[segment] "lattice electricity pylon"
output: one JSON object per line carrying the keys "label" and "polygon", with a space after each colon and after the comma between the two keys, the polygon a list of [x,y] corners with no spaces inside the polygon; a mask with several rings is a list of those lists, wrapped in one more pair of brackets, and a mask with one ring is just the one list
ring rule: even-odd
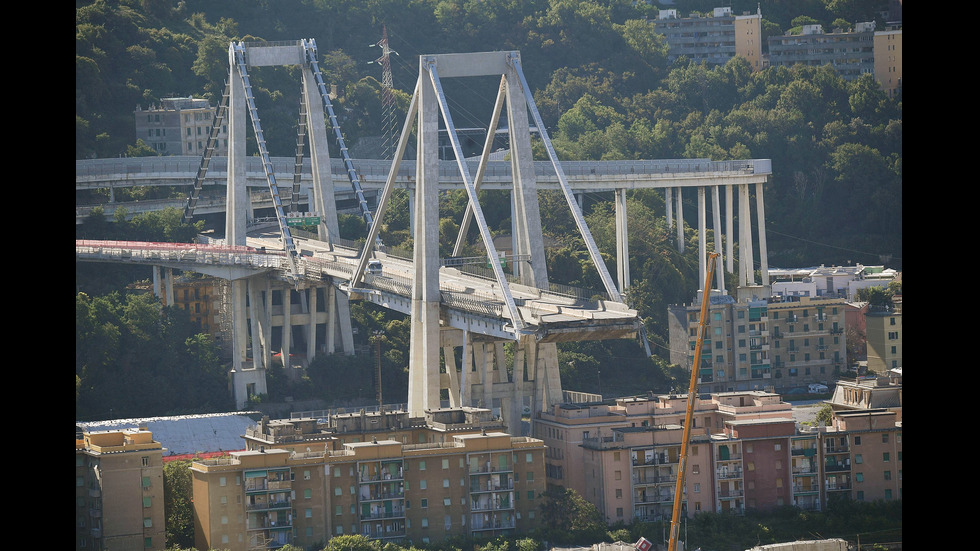
{"label": "lattice electricity pylon", "polygon": [[395,104],[393,92],[393,85],[390,61],[390,54],[400,55],[389,47],[386,26],[383,26],[383,35],[381,40],[372,46],[376,46],[382,48],[382,56],[370,63],[379,63],[382,67],[382,97],[383,117],[382,121],[383,153],[383,159],[391,159],[397,138],[395,134],[396,129],[395,120]]}

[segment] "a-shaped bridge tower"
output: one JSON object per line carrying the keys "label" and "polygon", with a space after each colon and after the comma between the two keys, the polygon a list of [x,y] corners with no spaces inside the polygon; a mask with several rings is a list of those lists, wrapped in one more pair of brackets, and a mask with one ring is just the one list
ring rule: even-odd
{"label": "a-shaped bridge tower", "polygon": [[[499,258],[477,195],[502,109],[505,103],[512,171],[513,267],[522,287],[547,291],[549,287],[532,153],[529,115],[543,141],[577,227],[612,302],[623,303],[620,294],[604,264],[556,155],[528,88],[517,51],[460,54],[421,55],[419,77],[390,172],[396,175],[414,122],[416,130],[417,147],[414,224],[414,273],[411,300],[411,347],[409,373],[409,414],[420,417],[426,410],[440,407],[440,397],[447,396],[451,406],[478,406],[498,410],[512,431],[517,431],[522,414],[542,411],[563,399],[555,338],[544,338],[517,302],[500,262],[491,262],[498,290],[505,306],[503,310],[515,343],[511,366],[505,363],[504,340],[442,323],[439,244],[439,116],[449,135],[468,198],[467,212],[460,233],[460,242],[466,234],[470,220],[475,221],[488,258]],[[469,173],[440,79],[500,75],[500,83],[483,152],[475,174]],[[570,328],[563,338],[583,340],[609,338],[601,329],[585,322]],[[352,290],[360,283],[379,227],[372,225],[351,284]],[[382,221],[392,187],[391,178],[380,196],[376,219]],[[455,347],[462,347],[461,373],[456,374]]]}

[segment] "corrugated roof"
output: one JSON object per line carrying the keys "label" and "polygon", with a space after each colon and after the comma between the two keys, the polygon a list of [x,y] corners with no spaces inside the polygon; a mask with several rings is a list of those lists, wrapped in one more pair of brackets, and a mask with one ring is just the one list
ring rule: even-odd
{"label": "corrugated roof", "polygon": [[160,442],[166,450],[164,455],[176,455],[241,450],[245,448],[243,437],[247,428],[257,424],[253,417],[255,412],[227,413],[112,420],[80,423],[75,425],[88,432],[144,427],[152,432],[154,440]]}

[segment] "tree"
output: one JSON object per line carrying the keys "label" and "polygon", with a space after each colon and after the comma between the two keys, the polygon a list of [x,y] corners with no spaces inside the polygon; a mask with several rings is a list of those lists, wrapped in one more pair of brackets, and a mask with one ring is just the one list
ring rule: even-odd
{"label": "tree", "polygon": [[360,534],[349,534],[331,537],[323,551],[381,551],[381,546],[377,540],[370,540],[366,537]]}
{"label": "tree", "polygon": [[174,460],[166,463],[163,468],[164,480],[164,512],[166,523],[166,541],[168,546],[175,545],[191,547],[194,543],[194,535],[193,512],[191,503],[192,489],[192,479],[189,468],[191,463],[189,460]]}
{"label": "tree", "polygon": [[542,495],[546,498],[544,503],[539,506],[542,514],[542,539],[555,543],[570,544],[588,544],[604,540],[606,533],[606,526],[596,506],[586,500],[574,490],[569,488],[559,487],[547,491]]}

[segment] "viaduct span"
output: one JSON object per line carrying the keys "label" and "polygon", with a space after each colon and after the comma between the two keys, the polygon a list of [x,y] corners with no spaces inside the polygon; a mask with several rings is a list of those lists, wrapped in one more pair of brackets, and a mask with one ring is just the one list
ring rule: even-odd
{"label": "viaduct span", "polygon": [[[668,221],[677,225],[678,247],[683,247],[682,192],[696,192],[701,280],[706,272],[707,194],[711,191],[715,251],[727,253],[719,261],[732,273],[735,235],[739,244],[739,289],[754,289],[755,247],[765,274],[763,185],[771,171],[768,159],[716,163],[705,160],[638,161],[611,163],[559,163],[527,86],[518,51],[420,56],[419,76],[393,161],[353,161],[342,146],[342,165],[329,158],[325,121],[330,120],[343,147],[343,143],[316,61],[316,46],[311,39],[285,43],[232,43],[229,48],[229,84],[222,110],[229,122],[229,153],[225,163],[207,158],[193,169],[185,158],[78,161],[76,168],[76,189],[184,183],[196,169],[195,192],[209,179],[225,182],[225,198],[203,207],[226,211],[223,242],[197,245],[76,242],[78,260],[147,263],[159,267],[212,274],[230,281],[228,300],[233,320],[232,382],[236,400],[241,407],[250,393],[265,392],[265,370],[271,363],[272,296],[275,289],[304,292],[305,324],[327,323],[327,352],[354,353],[349,308],[350,299],[369,300],[412,316],[408,408],[412,417],[440,407],[440,394],[448,395],[451,406],[493,407],[515,431],[522,414],[545,410],[562,399],[556,343],[561,341],[633,337],[643,332],[635,311],[625,306],[621,294],[629,285],[626,190],[658,187],[665,191]],[[310,163],[296,163],[291,172],[282,160],[268,157],[248,79],[248,68],[263,65],[297,65],[302,66],[304,130],[309,139]],[[561,190],[609,300],[591,301],[556,293],[548,279],[537,197],[538,189]],[[510,146],[510,162],[490,161],[490,139],[478,159],[464,160],[442,85],[442,79],[490,75],[501,77],[488,136],[494,136],[501,113],[506,109]],[[480,188],[510,190],[514,236],[510,275],[495,261],[491,278],[476,278],[452,267],[470,224],[476,224],[487,258],[499,258],[476,193]],[[615,192],[617,280],[608,272],[584,219],[576,193],[603,190]],[[415,251],[411,260],[388,257],[379,248],[378,231],[395,187],[410,189]],[[439,258],[439,191],[461,187],[467,192],[468,204],[453,258]],[[368,220],[368,238],[360,250],[345,246],[337,224],[337,198],[346,192]],[[316,236],[297,236],[287,223],[302,195],[319,221]],[[448,131],[457,161],[438,160],[439,118]],[[532,161],[530,134],[532,121],[545,145],[550,161]],[[270,228],[263,232],[254,228],[254,209],[266,204],[276,213]],[[250,117],[260,150],[259,157],[245,157],[245,127]],[[418,156],[412,168],[401,163],[414,126]],[[288,365],[289,300],[284,300],[283,361]],[[323,321],[316,314],[317,288],[328,298]],[[758,238],[753,240],[750,188],[754,185]],[[292,193],[281,195],[276,176],[293,178]],[[505,364],[504,343],[514,342],[512,365]],[[185,207],[191,216],[199,198],[193,193]],[[366,271],[370,259],[381,260],[382,270]],[[722,194],[728,215],[725,228],[721,224]],[[367,195],[375,197],[376,209],[365,209]],[[456,366],[457,348],[462,348],[462,365]],[[725,289],[720,268],[717,288]]]}

